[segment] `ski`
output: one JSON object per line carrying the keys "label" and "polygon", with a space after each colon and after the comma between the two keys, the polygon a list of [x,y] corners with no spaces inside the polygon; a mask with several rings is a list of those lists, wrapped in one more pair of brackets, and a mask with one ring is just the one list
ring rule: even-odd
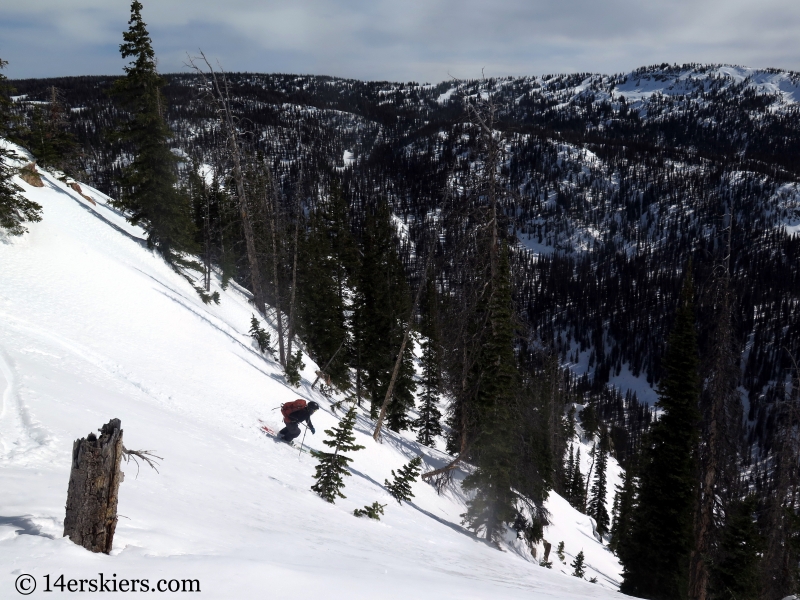
{"label": "ski", "polygon": [[259,429],[267,436],[273,439],[277,443],[282,443],[310,455],[312,451],[307,447],[298,445],[293,442],[288,442],[280,438],[275,430],[273,429],[263,421],[259,419]]}

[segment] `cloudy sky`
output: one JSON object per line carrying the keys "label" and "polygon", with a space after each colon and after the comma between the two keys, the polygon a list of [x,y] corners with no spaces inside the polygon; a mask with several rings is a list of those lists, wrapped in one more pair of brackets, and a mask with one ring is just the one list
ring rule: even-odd
{"label": "cloudy sky", "polygon": [[[154,42],[161,72],[183,71],[187,53],[201,48],[230,71],[281,72],[334,75],[355,78],[431,82],[480,76],[482,67],[489,76],[585,71],[612,73],[661,62],[712,62],[800,70],[800,1],[790,0],[296,0],[143,0],[143,15]],[[118,49],[130,12],[130,0],[0,0],[0,57],[10,63],[5,72],[11,78],[120,73],[123,65]]]}

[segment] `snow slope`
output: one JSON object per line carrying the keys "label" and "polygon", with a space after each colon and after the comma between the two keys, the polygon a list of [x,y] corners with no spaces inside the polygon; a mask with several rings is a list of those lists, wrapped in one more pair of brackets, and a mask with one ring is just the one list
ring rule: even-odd
{"label": "snow slope", "polygon": [[[99,578],[166,580],[199,579],[204,598],[490,598],[613,598],[620,567],[613,555],[593,538],[590,520],[553,494],[549,503],[554,522],[544,533],[553,546],[554,569],[541,568],[517,541],[501,553],[460,527],[465,498],[458,485],[439,496],[431,486],[417,482],[414,503],[398,506],[381,487],[385,477],[419,452],[428,467],[440,466],[447,457],[441,452],[419,446],[410,435],[386,434],[381,445],[370,439],[371,423],[361,414],[358,423],[358,441],[368,449],[355,453],[345,499],[329,505],[310,491],[316,460],[258,433],[258,418],[279,426],[278,404],[301,396],[319,401],[323,408],[314,418],[318,434],[306,437],[306,444],[322,449],[323,430],[337,422],[328,400],[309,389],[315,367],[307,357],[301,389],[287,388],[276,364],[256,353],[247,332],[252,311],[246,292],[234,285],[221,292],[221,305],[204,305],[188,282],[145,248],[141,231],[128,225],[102,194],[83,185],[94,205],[46,173],[42,189],[17,181],[26,194],[43,206],[43,222],[29,225],[29,234],[0,241],[0,598],[17,597],[12,588],[20,574],[34,575],[39,587],[31,597],[42,597],[46,575],[76,579]],[[72,444],[114,417],[121,418],[127,448],[152,450],[164,459],[159,473],[127,463],[119,501],[120,518],[111,555],[94,555],[61,537]],[[558,572],[571,570],[555,558],[555,545],[564,539],[569,561],[582,548],[587,556],[587,577],[598,577],[597,585]],[[377,500],[387,505],[381,522],[353,517],[352,510]]]}

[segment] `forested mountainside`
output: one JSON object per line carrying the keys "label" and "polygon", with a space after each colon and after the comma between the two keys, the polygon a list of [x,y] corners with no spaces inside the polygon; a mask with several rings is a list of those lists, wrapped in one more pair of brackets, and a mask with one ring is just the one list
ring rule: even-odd
{"label": "forested mountainside", "polygon": [[[413,260],[425,217],[458,202],[466,179],[481,168],[478,129],[464,111],[465,101],[491,98],[496,110],[495,129],[503,135],[502,176],[508,191],[501,200],[506,233],[520,240],[511,250],[515,305],[537,343],[556,348],[562,362],[589,376],[581,380],[581,391],[601,392],[609,380],[624,386],[630,379],[617,379],[623,369],[655,386],[685,266],[692,259],[701,290],[714,266],[728,260],[735,292],[736,337],[741,351],[742,386],[748,398],[751,442],[768,443],[769,406],[784,392],[791,357],[800,354],[800,312],[795,310],[800,292],[800,207],[800,73],[714,65],[658,65],[619,75],[578,74],[445,82],[438,84],[367,82],[326,77],[237,73],[227,75],[233,109],[255,147],[268,157],[288,199],[302,170],[309,188],[337,180],[348,203],[350,228],[356,233],[363,228],[365,208],[379,198],[389,201],[393,215],[403,223],[402,256],[410,279],[420,267]],[[121,111],[108,94],[113,76],[13,81],[22,103],[49,101],[52,85],[57,87],[69,112],[69,127],[83,151],[82,163],[95,185],[112,196],[118,192],[115,182],[125,158],[125,147],[109,138]],[[166,75],[167,115],[176,148],[198,162],[213,166],[219,139],[218,117],[201,98],[198,75]],[[232,232],[237,277],[248,280],[242,236]]]}

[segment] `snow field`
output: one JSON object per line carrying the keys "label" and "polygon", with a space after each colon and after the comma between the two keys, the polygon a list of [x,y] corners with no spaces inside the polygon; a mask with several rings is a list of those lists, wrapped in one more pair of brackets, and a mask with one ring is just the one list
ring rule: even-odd
{"label": "snow field", "polygon": [[[440,495],[427,483],[414,484],[415,501],[399,506],[382,487],[385,477],[420,452],[427,469],[445,464],[447,455],[418,445],[411,434],[385,433],[382,445],[371,440],[372,423],[361,413],[357,426],[357,442],[367,447],[355,454],[343,499],[331,506],[310,491],[316,459],[258,433],[259,418],[278,428],[281,419],[275,406],[298,397],[316,400],[323,407],[313,419],[318,434],[306,436],[306,445],[323,450],[324,431],[338,421],[328,399],[310,389],[316,366],[306,356],[301,389],[287,388],[277,364],[257,353],[247,333],[252,309],[244,292],[234,285],[220,292],[221,305],[204,305],[187,281],[144,247],[141,230],[127,224],[100,193],[82,184],[83,192],[97,201],[96,207],[54,178],[43,173],[44,188],[33,188],[18,180],[26,195],[43,206],[43,222],[30,224],[27,236],[0,240],[0,597],[15,597],[14,582],[20,574],[32,574],[40,587],[31,597],[41,597],[45,575],[70,579],[109,577],[133,579],[198,579],[205,598],[507,598],[602,598],[614,596],[620,566],[610,552],[593,538],[591,522],[553,493],[548,504],[554,523],[544,531],[552,545],[553,570],[538,567],[527,549],[514,541],[501,553],[460,527],[465,498],[458,485]],[[153,451],[164,459],[158,472],[124,463],[125,479],[120,488],[119,523],[110,556],[92,554],[61,537],[73,440],[93,432],[113,417],[121,418],[127,448]],[[583,548],[589,577],[597,576],[597,586],[565,575],[554,550],[563,539],[569,560]],[[377,500],[387,506],[381,522],[353,517],[352,510]],[[609,509],[615,481],[609,460]]]}

